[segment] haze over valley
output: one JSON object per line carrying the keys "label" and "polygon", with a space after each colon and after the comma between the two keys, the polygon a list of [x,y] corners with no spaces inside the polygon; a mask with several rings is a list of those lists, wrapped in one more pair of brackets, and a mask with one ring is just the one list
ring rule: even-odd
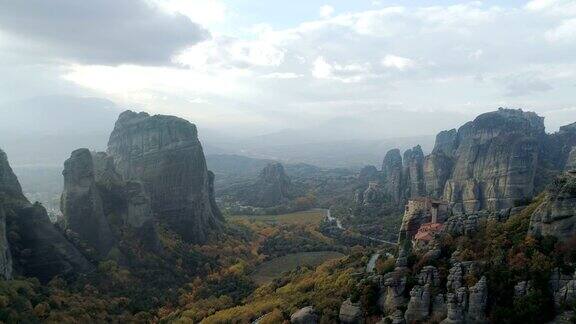
{"label": "haze over valley", "polygon": [[122,0],[0,1],[0,323],[112,323],[392,324],[574,323],[576,319],[576,55],[576,4],[573,0],[373,1]]}

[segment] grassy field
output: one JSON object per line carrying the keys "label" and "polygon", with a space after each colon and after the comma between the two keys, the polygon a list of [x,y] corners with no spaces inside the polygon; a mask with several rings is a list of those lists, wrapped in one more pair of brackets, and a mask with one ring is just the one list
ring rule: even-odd
{"label": "grassy field", "polygon": [[326,210],[316,209],[312,210],[287,214],[275,215],[236,215],[228,217],[231,220],[238,220],[259,221],[269,223],[276,223],[299,224],[319,224],[326,216]]}
{"label": "grassy field", "polygon": [[299,266],[310,266],[314,267],[319,265],[328,260],[344,257],[344,254],[332,251],[323,251],[319,252],[305,252],[290,254],[267,261],[258,266],[252,275],[253,278],[257,284],[261,285],[281,276],[283,272],[292,270]]}

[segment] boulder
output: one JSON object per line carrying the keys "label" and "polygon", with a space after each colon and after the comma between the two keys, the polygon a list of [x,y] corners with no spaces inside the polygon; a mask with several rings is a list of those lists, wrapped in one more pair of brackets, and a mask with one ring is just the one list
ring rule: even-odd
{"label": "boulder", "polygon": [[311,306],[307,306],[307,307],[302,308],[297,311],[291,315],[290,320],[291,323],[296,324],[317,324],[318,322],[318,316],[316,313],[315,309]]}
{"label": "boulder", "polygon": [[359,303],[354,303],[349,299],[345,300],[340,307],[339,315],[339,319],[341,323],[346,324],[363,324],[364,322],[363,312]]}

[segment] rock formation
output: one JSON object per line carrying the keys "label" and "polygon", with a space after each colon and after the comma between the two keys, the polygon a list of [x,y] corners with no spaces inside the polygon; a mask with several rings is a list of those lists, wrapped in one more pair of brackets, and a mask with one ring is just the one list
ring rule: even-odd
{"label": "rock formation", "polygon": [[404,168],[403,178],[405,182],[406,189],[405,190],[405,197],[408,198],[420,197],[425,195],[425,187],[423,166],[424,164],[424,153],[419,145],[404,152],[403,160]]}
{"label": "rock formation", "polygon": [[539,143],[545,135],[543,119],[534,113],[519,110],[499,109],[498,111],[480,115],[473,121],[466,124],[459,129],[457,135],[457,145],[454,155],[454,164],[451,176],[446,183],[444,193],[444,199],[450,202],[458,209],[465,212],[473,212],[483,209],[496,210],[513,206],[515,201],[532,197],[534,193],[534,183],[538,163]]}
{"label": "rock formation", "polygon": [[30,204],[23,194],[18,180],[10,167],[5,153],[0,150],[0,277],[9,278],[14,274],[35,277],[45,282],[57,275],[64,277],[72,276],[93,271],[94,267],[61,233],[49,220],[46,210],[39,204]]}
{"label": "rock formation", "polygon": [[576,123],[561,127],[559,132],[552,134],[545,134],[543,118],[532,112],[500,108],[499,110],[483,114],[459,128],[438,133],[433,151],[425,157],[418,146],[406,151],[402,162],[399,150],[392,150],[387,153],[382,168],[384,191],[396,202],[401,203],[410,198],[425,196],[444,200],[450,203],[454,212],[461,213],[472,213],[481,210],[497,211],[514,207],[517,203],[528,200],[545,187],[550,181],[550,175],[566,169],[576,168],[576,151],[570,153],[576,144]]}
{"label": "rock formation", "polygon": [[403,180],[402,175],[403,171],[402,162],[402,158],[400,154],[400,150],[396,149],[392,149],[386,153],[383,163],[382,167],[382,171],[384,178],[384,190],[391,198],[393,202],[397,203],[402,202],[404,189],[403,188]]}
{"label": "rock formation", "polygon": [[65,227],[76,233],[92,247],[96,250],[100,257],[105,257],[114,245],[115,241],[107,219],[104,210],[102,198],[96,184],[95,175],[95,170],[91,152],[87,149],[80,149],[73,152],[68,160],[64,163],[64,190],[61,204],[65,222]]}
{"label": "rock formation", "polygon": [[8,241],[7,237],[6,224],[6,218],[5,213],[1,204],[0,205],[0,279],[10,279],[12,276],[12,258]]}
{"label": "rock formation", "polygon": [[564,241],[569,239],[576,234],[576,174],[568,172],[555,180],[546,191],[543,200],[533,213],[530,222],[529,232],[534,235],[552,235]]}
{"label": "rock formation", "polygon": [[115,169],[114,160],[104,152],[92,153],[87,149],[78,149],[72,153],[70,158],[65,162],[65,168],[63,173],[65,181],[64,191],[62,195],[62,212],[64,216],[65,228],[75,233],[92,248],[97,252],[99,258],[106,258],[111,250],[121,238],[113,234],[112,226],[115,226],[118,234],[121,226],[133,230],[144,247],[148,250],[158,251],[160,247],[155,229],[150,201],[142,183],[135,181],[124,181],[119,173]]}
{"label": "rock formation", "polygon": [[363,167],[360,172],[358,178],[359,182],[364,183],[362,184],[367,184],[372,181],[378,181],[379,179],[379,173],[376,167],[372,165],[368,165],[368,166]]}
{"label": "rock formation", "polygon": [[293,314],[292,314],[290,318],[290,322],[293,324],[317,324],[318,322],[318,316],[316,313],[315,309],[311,306],[307,306],[307,307],[302,308],[297,311]]}
{"label": "rock formation", "polygon": [[342,303],[339,313],[339,317],[340,323],[347,324],[364,324],[363,313],[361,307],[359,303],[354,303],[349,299],[348,299]]}
{"label": "rock formation", "polygon": [[487,305],[488,293],[487,279],[483,276],[475,285],[469,288],[469,295],[467,315],[467,321],[471,323],[476,323],[487,322],[486,316],[485,314]]}
{"label": "rock formation", "polygon": [[150,197],[153,212],[174,231],[178,233],[186,240],[192,242],[204,242],[211,230],[219,229],[223,220],[213,201],[213,178],[208,171],[202,147],[198,139],[196,127],[187,121],[176,117],[159,115],[151,116],[146,113],[138,113],[127,111],[121,114],[109,139],[108,152],[113,158],[118,172],[125,181],[141,181]]}
{"label": "rock formation", "polygon": [[367,189],[361,194],[362,200],[361,202],[363,206],[370,208],[376,208],[380,207],[383,203],[385,199],[385,195],[380,186],[377,182],[370,182]]}
{"label": "rock formation", "polygon": [[410,292],[410,298],[405,314],[405,319],[407,323],[411,323],[420,322],[424,321],[429,316],[431,301],[431,293],[429,285],[422,286],[418,285],[415,285]]}
{"label": "rock formation", "polygon": [[55,227],[49,220],[46,210],[40,204],[35,204],[22,208],[18,213],[18,219],[8,225],[10,227],[19,228],[18,236],[15,240],[10,242],[15,260],[14,267],[16,272],[27,277],[36,277],[43,282],[47,282],[55,276],[73,276],[79,273],[86,273],[92,271],[93,267],[79,251],[76,247],[67,240]]}
{"label": "rock formation", "polygon": [[286,174],[281,163],[273,162],[275,163],[270,163],[261,171],[257,181],[252,187],[252,191],[246,200],[249,205],[259,207],[272,207],[287,202],[289,199],[290,180]]}

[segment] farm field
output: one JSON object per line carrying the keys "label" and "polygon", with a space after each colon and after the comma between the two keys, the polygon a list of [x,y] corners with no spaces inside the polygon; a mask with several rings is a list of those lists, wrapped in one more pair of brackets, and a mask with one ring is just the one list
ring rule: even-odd
{"label": "farm field", "polygon": [[308,266],[315,267],[329,260],[340,258],[345,256],[344,254],[332,251],[322,251],[318,252],[303,252],[290,254],[267,261],[258,266],[252,275],[252,277],[257,284],[261,285],[281,276],[284,272],[292,270],[299,266]]}
{"label": "farm field", "polygon": [[313,209],[313,210],[291,213],[287,214],[273,215],[236,215],[227,217],[231,220],[238,220],[259,221],[274,224],[274,223],[297,224],[318,224],[326,217],[327,211],[323,209]]}

